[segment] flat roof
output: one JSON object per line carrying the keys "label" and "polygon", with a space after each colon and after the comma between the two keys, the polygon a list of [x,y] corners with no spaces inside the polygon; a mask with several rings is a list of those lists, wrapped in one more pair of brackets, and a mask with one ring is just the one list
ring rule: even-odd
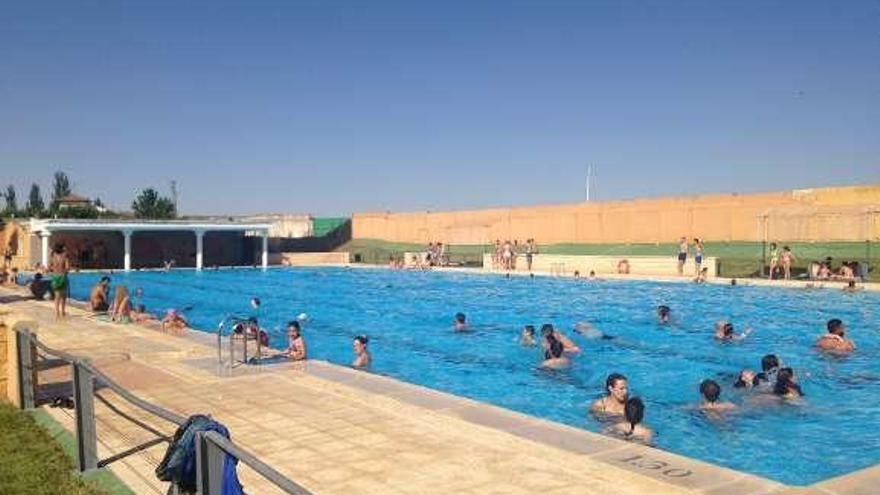
{"label": "flat roof", "polygon": [[189,230],[217,231],[242,230],[270,230],[271,224],[267,223],[250,223],[223,221],[186,220],[152,220],[66,219],[30,219],[31,231],[92,230],[170,231]]}

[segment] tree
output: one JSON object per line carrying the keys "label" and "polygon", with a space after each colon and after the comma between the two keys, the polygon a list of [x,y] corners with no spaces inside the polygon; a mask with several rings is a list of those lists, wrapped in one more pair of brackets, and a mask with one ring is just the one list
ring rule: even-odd
{"label": "tree", "polygon": [[58,201],[62,198],[71,194],[70,182],[68,177],[63,171],[59,171],[54,174],[52,199],[51,206],[52,212],[58,209]]}
{"label": "tree", "polygon": [[39,185],[37,183],[33,183],[31,187],[28,200],[25,207],[26,212],[28,216],[38,218],[43,216],[45,212],[45,205],[41,194]]}
{"label": "tree", "polygon": [[6,191],[3,195],[5,200],[5,208],[3,214],[5,216],[15,216],[18,211],[16,193],[14,186],[10,184],[7,186]]}
{"label": "tree", "polygon": [[148,188],[141,191],[132,203],[132,209],[136,217],[148,219],[170,219],[175,218],[177,213],[174,204],[169,198],[159,196],[155,189]]}

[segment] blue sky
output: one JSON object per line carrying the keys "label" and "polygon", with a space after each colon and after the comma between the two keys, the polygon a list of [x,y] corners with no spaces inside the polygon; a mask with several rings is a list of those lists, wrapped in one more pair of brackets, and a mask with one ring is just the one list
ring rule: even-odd
{"label": "blue sky", "polygon": [[880,1],[741,1],[536,1],[530,2],[308,1],[238,2],[3,2],[0,26],[0,180],[17,185],[20,199],[34,180],[48,189],[54,170],[66,170],[79,192],[127,209],[137,189],[152,185],[167,194],[171,178],[177,180],[183,213],[312,212],[318,214],[346,214],[354,211],[442,209],[582,201],[587,165],[594,165],[594,200],[709,192],[744,192],[880,181]]}

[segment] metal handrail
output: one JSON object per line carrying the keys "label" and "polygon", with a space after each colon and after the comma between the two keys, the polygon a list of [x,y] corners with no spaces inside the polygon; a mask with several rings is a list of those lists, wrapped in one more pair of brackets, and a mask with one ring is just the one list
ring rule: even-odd
{"label": "metal handrail", "polygon": [[[249,323],[252,318],[234,314],[229,314],[221,320],[218,325],[217,334],[217,342],[218,362],[221,366],[223,364],[222,351],[222,337],[223,331],[227,324],[231,323],[235,324],[244,323]],[[235,367],[234,348],[234,334],[230,332],[229,353],[229,364],[230,368]],[[259,328],[257,325],[256,331],[257,361],[259,364],[262,353],[261,344],[259,334]],[[242,335],[243,345],[243,359],[242,364],[247,364],[247,343],[248,337],[246,332]]]}
{"label": "metal handrail", "polygon": [[[38,339],[36,335],[26,330],[16,330],[19,360],[19,387],[22,392],[22,408],[34,407],[33,391],[25,392],[31,383],[28,375],[36,364],[31,361],[29,349],[39,349],[48,355],[59,358],[74,366],[74,391],[76,414],[77,457],[80,471],[87,471],[107,464],[106,460],[101,463],[97,462],[93,380],[99,380],[129,403],[178,426],[183,425],[187,418],[141,398],[124,388],[92,365],[88,359],[48,347]],[[208,450],[213,446],[243,462],[285,492],[294,495],[311,495],[311,493],[270,466],[215,432],[199,432],[200,436],[209,443]],[[222,478],[222,463],[213,462],[197,454],[197,468],[200,478],[216,480]],[[210,495],[221,492],[216,482],[202,484],[201,494]],[[137,448],[126,452],[131,453],[141,450]],[[160,440],[168,442],[168,437]]]}
{"label": "metal handrail", "polygon": [[238,459],[283,490],[288,493],[296,495],[312,495],[309,491],[300,485],[291,480],[270,466],[259,460],[252,454],[243,450],[226,438],[215,431],[208,431],[203,433],[203,436],[226,453]]}

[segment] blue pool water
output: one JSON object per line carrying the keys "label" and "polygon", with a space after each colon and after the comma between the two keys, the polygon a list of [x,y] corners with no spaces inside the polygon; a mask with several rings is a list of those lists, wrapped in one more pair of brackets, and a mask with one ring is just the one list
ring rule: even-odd
{"label": "blue pool water", "polygon": [[[143,288],[145,305],[153,311],[192,306],[186,313],[194,327],[211,331],[228,312],[249,313],[250,297],[261,297],[260,323],[271,330],[273,347],[286,347],[283,323],[304,311],[312,317],[304,331],[311,357],[346,365],[352,361],[351,341],[354,334],[369,334],[375,372],[593,431],[602,427],[586,413],[589,403],[601,394],[606,374],[616,371],[629,376],[631,391],[647,400],[646,422],[657,431],[656,446],[670,451],[793,484],[804,485],[877,463],[880,458],[880,374],[877,294],[645,282],[580,281],[546,278],[505,278],[472,274],[401,272],[373,269],[297,269],[146,272],[113,275],[113,283]],[[759,368],[760,356],[773,352],[796,370],[807,398],[800,406],[772,401],[760,404],[731,388],[736,374],[742,367]],[[584,350],[568,371],[551,372],[538,369],[540,352],[517,344],[522,325],[551,322],[571,336]],[[842,318],[859,349],[848,358],[830,358],[814,351],[812,345],[829,318]],[[698,385],[704,378],[715,378],[724,388],[722,397],[744,406],[724,420],[705,416],[689,406],[699,401]],[[739,344],[717,344],[712,337],[713,322],[722,318],[731,319],[739,330],[751,327],[755,332]],[[576,322],[587,321],[616,339],[590,341],[570,331]],[[83,300],[99,274],[77,274],[72,277],[72,296]],[[456,335],[450,325],[456,311],[466,312],[475,332]],[[671,306],[674,318],[669,327],[656,324],[655,309],[659,303]]]}

